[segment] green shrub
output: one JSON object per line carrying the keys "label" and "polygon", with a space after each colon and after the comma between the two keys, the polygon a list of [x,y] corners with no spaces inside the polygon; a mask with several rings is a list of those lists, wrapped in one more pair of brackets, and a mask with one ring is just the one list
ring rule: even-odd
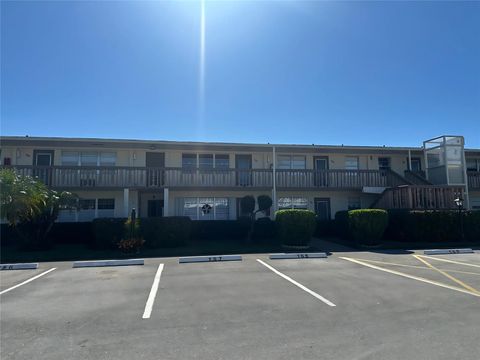
{"label": "green shrub", "polygon": [[116,248],[118,243],[124,236],[125,218],[100,218],[92,220],[92,226],[94,237],[94,241],[93,246],[97,249],[111,249]]}
{"label": "green shrub", "polygon": [[254,221],[252,238],[258,240],[270,240],[276,238],[276,229],[275,222],[268,217],[258,218],[255,222]]}
{"label": "green shrub", "polygon": [[91,222],[60,222],[54,224],[48,236],[54,244],[82,244],[91,245],[94,239]]}
{"label": "green shrub", "polygon": [[[389,210],[389,224],[384,236],[384,239],[405,242],[449,242],[462,241],[460,218],[459,212],[455,210],[435,211],[428,210],[424,211],[412,210]],[[480,241],[480,212],[476,211],[467,211],[462,213],[464,233],[464,241]]]}
{"label": "green shrub", "polygon": [[480,244],[480,211],[471,211],[466,213],[464,219],[464,227],[465,239]]}
{"label": "green shrub", "polygon": [[252,219],[249,217],[242,217],[237,220],[200,220],[192,222],[192,229],[191,238],[195,240],[235,240],[246,239],[250,230]]}
{"label": "green shrub", "polygon": [[175,247],[186,245],[190,237],[192,226],[192,220],[188,217],[174,216],[171,217],[145,218],[141,219],[141,233],[146,242],[145,245],[150,248]]}
{"label": "green shrub", "polygon": [[348,211],[348,219],[349,225],[348,227],[352,237],[357,243],[372,244],[376,244],[382,237],[388,224],[388,215],[387,211],[379,209],[359,209],[357,210],[352,210]]}
{"label": "green shrub", "polygon": [[326,237],[336,235],[335,222],[334,220],[318,220],[317,218],[316,222],[316,226],[314,236],[317,237]]}
{"label": "green shrub", "polygon": [[315,220],[315,215],[312,211],[306,210],[281,210],[276,212],[277,233],[282,244],[292,246],[308,246],[311,238],[315,230],[316,223]]}

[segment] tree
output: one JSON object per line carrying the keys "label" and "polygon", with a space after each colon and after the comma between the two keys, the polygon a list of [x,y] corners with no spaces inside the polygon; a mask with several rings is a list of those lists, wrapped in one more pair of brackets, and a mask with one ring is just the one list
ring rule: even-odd
{"label": "tree", "polygon": [[[253,232],[255,218],[257,213],[268,210],[272,205],[272,199],[267,195],[259,195],[256,201],[254,197],[250,195],[247,195],[242,198],[240,202],[241,214],[242,216],[246,216],[249,220],[248,219],[249,227],[248,236],[248,240],[251,240]],[[254,209],[257,201],[258,209],[256,210]]]}
{"label": "tree", "polygon": [[242,198],[241,197],[240,205],[241,215],[247,215],[251,217],[253,216],[255,208],[255,199],[252,195],[247,195]]}
{"label": "tree", "polygon": [[273,202],[270,196],[266,195],[260,195],[257,197],[258,209],[256,212],[261,212],[261,211],[265,212],[266,211],[272,207]]}
{"label": "tree", "polygon": [[38,249],[48,247],[47,240],[47,236],[62,209],[75,209],[78,205],[78,197],[72,193],[64,191],[58,192],[50,189],[39,180],[28,176],[22,176],[9,169],[2,169],[0,172],[0,214],[2,218],[5,218],[10,225],[15,227],[25,246],[34,249]]}

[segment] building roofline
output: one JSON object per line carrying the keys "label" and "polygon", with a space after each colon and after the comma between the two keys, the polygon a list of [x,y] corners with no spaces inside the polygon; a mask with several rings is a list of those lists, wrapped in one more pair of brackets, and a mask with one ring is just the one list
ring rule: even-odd
{"label": "building roofline", "polygon": [[[424,147],[410,147],[380,146],[366,146],[340,145],[306,144],[287,144],[253,143],[208,142],[194,141],[175,141],[159,140],[135,139],[90,138],[54,137],[9,136],[0,136],[0,144],[6,141],[7,143],[18,142],[24,142],[37,143],[41,142],[54,143],[78,143],[93,146],[100,146],[110,144],[137,145],[134,147],[145,146],[146,148],[154,146],[179,147],[183,146],[199,148],[206,147],[234,147],[257,148],[272,148],[273,146],[281,148],[311,149],[348,150],[368,150],[377,151],[381,150],[406,151],[422,151]],[[464,149],[468,152],[480,152],[480,149]]]}

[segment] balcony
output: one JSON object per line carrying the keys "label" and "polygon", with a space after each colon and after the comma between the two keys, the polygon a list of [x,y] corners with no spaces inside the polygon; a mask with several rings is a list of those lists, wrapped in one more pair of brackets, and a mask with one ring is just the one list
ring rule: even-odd
{"label": "balcony", "polygon": [[467,172],[468,184],[468,188],[472,190],[480,190],[480,172],[478,171],[474,171],[470,172]]}
{"label": "balcony", "polygon": [[[236,189],[251,188],[260,189],[273,187],[273,171],[269,169],[201,169],[167,168],[117,167],[85,167],[53,166],[49,167],[31,166],[14,166],[13,168],[20,174],[39,178],[49,186],[54,188],[71,189],[104,189],[121,188],[156,189],[167,187],[172,188],[222,188]],[[365,170],[276,170],[276,183],[277,189],[297,189],[310,190],[321,189],[360,190],[364,187],[389,187],[401,185],[406,183],[402,177],[391,171]]]}

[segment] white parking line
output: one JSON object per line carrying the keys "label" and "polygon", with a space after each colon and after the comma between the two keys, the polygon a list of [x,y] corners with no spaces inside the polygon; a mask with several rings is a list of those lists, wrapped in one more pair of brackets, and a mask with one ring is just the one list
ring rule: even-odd
{"label": "white parking line", "polygon": [[435,260],[451,263],[456,264],[463,265],[467,266],[480,268],[480,265],[456,261],[442,258],[428,256],[424,255],[419,255],[422,257]]}
{"label": "white parking line", "polygon": [[384,268],[355,259],[346,257],[339,257],[342,259],[368,267],[378,270],[393,274],[407,278],[430,284],[449,289],[479,297],[480,297],[480,294],[474,293],[465,289],[431,280],[421,277],[403,273],[398,271],[393,270]]}
{"label": "white parking line", "polygon": [[26,280],[21,283],[9,288],[4,290],[0,292],[0,296],[1,295],[10,291],[21,286],[26,284],[39,278],[46,274],[55,270],[56,270],[56,268],[52,268],[48,270],[31,278]]}
{"label": "white parking line", "polygon": [[332,307],[335,307],[336,305],[327,299],[323,297],[317,293],[313,291],[284,274],[274,268],[268,264],[259,259],[256,259],[257,261],[278,275],[295,285],[301,289],[305,291],[319,300]]}
{"label": "white parking line", "polygon": [[160,264],[159,264],[150,292],[145,308],[142,318],[146,319],[150,318],[157,291],[158,291],[159,284],[161,275],[164,267],[164,263]]}

